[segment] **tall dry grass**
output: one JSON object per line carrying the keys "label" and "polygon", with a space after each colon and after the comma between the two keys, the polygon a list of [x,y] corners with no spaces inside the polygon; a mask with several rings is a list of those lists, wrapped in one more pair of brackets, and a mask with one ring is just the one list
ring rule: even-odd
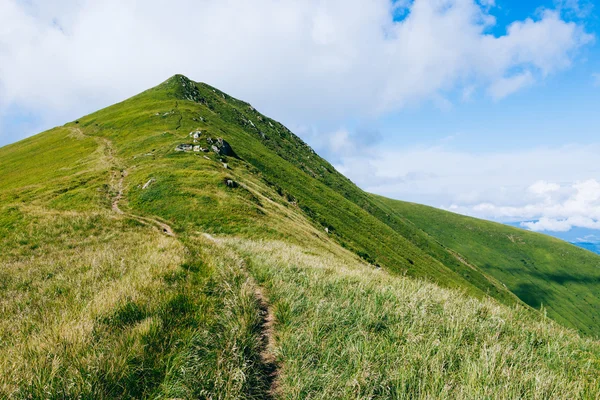
{"label": "tall dry grass", "polygon": [[267,290],[275,308],[277,357],[283,367],[278,381],[280,397],[285,399],[430,398],[590,399],[600,397],[600,343],[581,338],[577,334],[523,308],[509,308],[491,300],[480,300],[422,281],[390,275],[363,263],[350,255],[335,254],[325,247],[299,247],[280,242],[253,241],[230,238],[227,242],[247,257],[252,272]]}

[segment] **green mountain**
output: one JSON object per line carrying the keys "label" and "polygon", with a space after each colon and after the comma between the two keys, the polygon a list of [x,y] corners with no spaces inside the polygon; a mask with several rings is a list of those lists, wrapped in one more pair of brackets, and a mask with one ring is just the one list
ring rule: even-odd
{"label": "green mountain", "polygon": [[0,149],[0,397],[15,398],[498,398],[592,398],[600,395],[600,345],[595,338],[599,332],[600,256],[547,236],[364,193],[284,126],[258,112],[252,106],[207,85],[176,75],[158,86],[125,101],[59,127]]}

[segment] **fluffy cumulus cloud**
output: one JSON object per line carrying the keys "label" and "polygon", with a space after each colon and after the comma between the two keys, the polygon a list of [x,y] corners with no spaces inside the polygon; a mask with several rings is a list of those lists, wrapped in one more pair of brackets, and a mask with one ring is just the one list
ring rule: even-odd
{"label": "fluffy cumulus cloud", "polygon": [[[492,35],[494,1],[467,0],[425,0],[405,1],[375,0],[253,0],[179,0],[163,1],[107,0],[103,1],[83,0],[28,1],[0,0],[0,142],[10,142],[18,132],[2,119],[14,117],[14,109],[25,115],[34,115],[40,126],[60,123],[121,99],[156,84],[175,73],[184,73],[193,79],[205,81],[252,102],[262,110],[291,124],[341,120],[347,117],[381,115],[421,101],[432,100],[446,106],[454,93],[471,94],[477,90],[499,99],[569,66],[577,49],[593,39],[578,24],[561,19],[560,11],[544,10],[534,19],[512,22],[501,37]],[[331,144],[343,146],[343,133],[336,131]]]}
{"label": "fluffy cumulus cloud", "polygon": [[532,220],[525,227],[536,230],[565,230],[573,226],[595,228],[599,222],[599,182],[585,178],[600,176],[597,159],[600,149],[597,145],[545,148],[490,154],[467,153],[440,146],[395,148],[385,144],[377,128],[335,129],[399,111],[407,106],[428,102],[451,111],[453,102],[470,101],[482,94],[498,101],[572,65],[578,49],[595,39],[578,23],[565,20],[567,13],[585,13],[584,3],[571,0],[558,1],[554,10],[540,8],[534,17],[497,27],[493,14],[500,9],[493,0],[176,0],[166,1],[108,0],[0,0],[0,145],[103,107],[157,84],[177,72],[211,84],[252,103],[262,111],[286,123],[317,148],[332,155],[338,169],[366,189],[392,197],[418,201],[485,218]]}
{"label": "fluffy cumulus cloud", "polygon": [[502,221],[530,221],[523,224],[526,228],[539,231],[567,231],[574,227],[600,229],[600,181],[592,177],[600,177],[600,166],[596,162],[600,149],[600,145],[570,146],[525,150],[518,152],[472,153],[453,150],[443,145],[431,147],[417,147],[399,150],[387,149],[376,145],[364,154],[351,154],[341,157],[336,167],[367,190],[396,198],[429,204],[467,215]]}

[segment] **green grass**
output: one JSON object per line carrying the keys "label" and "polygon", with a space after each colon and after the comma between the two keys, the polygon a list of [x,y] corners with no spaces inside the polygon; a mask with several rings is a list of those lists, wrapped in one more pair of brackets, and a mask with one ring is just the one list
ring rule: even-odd
{"label": "green grass", "polygon": [[[211,398],[216,399],[307,398],[589,398],[598,397],[599,342],[579,337],[570,327],[594,337],[600,325],[595,315],[600,297],[597,273],[600,257],[548,237],[411,204],[393,201],[362,192],[282,125],[257,112],[253,107],[209,86],[177,75],[160,85],[123,102],[0,150],[0,398]],[[188,132],[201,129],[200,146],[208,147],[207,138],[223,138],[230,143],[236,155],[174,152],[176,145],[193,142]],[[265,300],[260,293],[266,294],[275,320],[273,342],[265,346]],[[270,356],[277,360],[277,376],[271,376]],[[162,224],[172,226],[175,236],[162,234]],[[119,213],[111,209],[120,192]]]}
{"label": "green grass", "polygon": [[546,236],[490,222],[474,219],[424,206],[377,197],[376,199],[386,206],[393,212],[419,227],[445,246],[459,253],[480,269],[503,283],[522,300],[533,308],[538,309],[543,306],[550,317],[568,326],[576,328],[592,336],[598,336],[600,319],[600,260],[598,256],[560,240]]}
{"label": "green grass", "polygon": [[0,270],[1,315],[0,324],[0,398],[168,398],[177,397],[262,398],[256,394],[263,380],[262,371],[254,369],[257,353],[251,349],[258,346],[260,310],[251,290],[249,277],[235,265],[236,259],[218,250],[206,239],[192,237],[178,240],[161,235],[158,231],[125,219],[115,219],[107,213],[93,214],[66,213],[28,208],[24,214],[12,212],[19,225],[18,234],[3,235],[3,252]]}
{"label": "green grass", "polygon": [[600,383],[598,374],[600,343],[590,340],[583,340],[539,315],[535,315],[520,308],[501,306],[490,300],[480,300],[421,281],[395,277],[340,252],[326,254],[322,248],[294,246],[279,242],[224,239],[224,244],[237,248],[247,258],[252,272],[267,289],[277,317],[276,354],[283,368],[277,382],[281,398],[293,399],[368,398],[402,399],[423,398],[461,398],[472,399],[493,398],[572,399],[597,397]]}

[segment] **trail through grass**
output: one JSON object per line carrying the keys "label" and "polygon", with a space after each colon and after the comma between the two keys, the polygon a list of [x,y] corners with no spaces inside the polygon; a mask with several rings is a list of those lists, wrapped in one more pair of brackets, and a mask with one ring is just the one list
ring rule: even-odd
{"label": "trail through grass", "polygon": [[[164,83],[123,102],[44,133],[0,149],[0,399],[265,399],[552,398],[600,398],[600,344],[545,318],[545,311],[555,320],[593,336],[598,327],[600,257],[546,237],[367,194],[346,179],[289,130],[247,104],[209,86],[176,75]],[[193,143],[210,151],[176,152],[175,146]],[[225,140],[233,149],[226,154],[210,147]]]}
{"label": "trail through grass", "polygon": [[427,283],[405,278],[397,278],[354,259],[351,255],[330,252],[322,248],[299,247],[277,242],[224,239],[227,244],[238,249],[247,259],[252,272],[267,290],[275,311],[275,354],[282,367],[278,380],[278,392],[283,399],[370,399],[454,398],[467,399],[498,398],[558,399],[597,398],[600,394],[600,345],[595,341],[582,339],[552,322],[521,307],[507,307],[490,300],[478,300]]}

